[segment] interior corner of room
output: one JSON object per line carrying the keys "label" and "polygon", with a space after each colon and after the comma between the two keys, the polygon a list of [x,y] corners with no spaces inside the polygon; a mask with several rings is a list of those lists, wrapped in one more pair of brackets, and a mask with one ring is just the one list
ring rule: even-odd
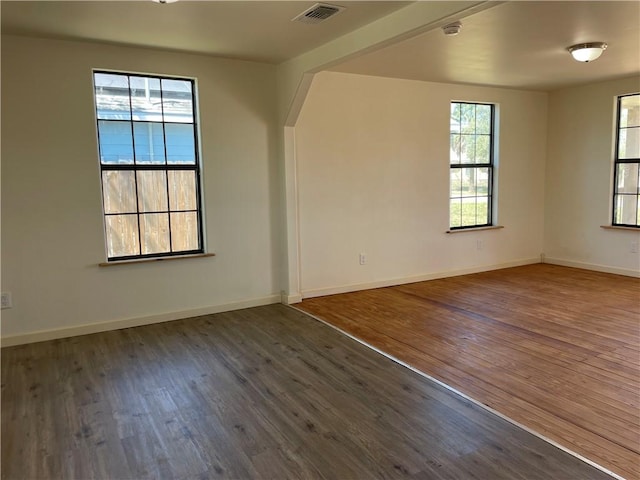
{"label": "interior corner of room", "polygon": [[[549,3],[487,5],[460,3],[393,5],[386,15],[333,41],[288,58],[265,61],[235,60],[207,54],[82,40],[90,34],[72,29],[65,36],[46,25],[28,24],[26,7],[10,2],[3,5],[3,116],[2,289],[12,293],[13,308],[3,310],[3,338],[124,320],[219,309],[223,305],[277,298],[282,290],[292,302],[317,292],[342,291],[537,261],[543,251],[547,261],[634,275],[640,271],[639,255],[630,252],[636,234],[598,228],[610,221],[612,122],[614,97],[638,90],[637,61],[623,60],[633,46],[613,43],[597,61],[580,66],[564,50],[573,34],[565,31],[545,40],[527,40],[540,51],[535,68],[518,75],[506,66],[501,78],[474,63],[475,78],[460,64],[446,60],[446,54],[469,62],[469,42],[481,43],[484,61],[500,62],[495,43],[511,35],[529,14],[568,20],[575,8],[592,15],[609,8],[603,3],[569,5],[565,13]],[[207,249],[216,253],[215,260],[134,265],[101,271],[93,266],[104,261],[101,198],[95,160],[97,148],[89,72],[96,68],[189,76],[198,79],[204,197],[203,211]],[[459,236],[447,236],[448,142],[448,104],[454,100],[492,102],[500,116],[498,170],[495,207],[501,231],[478,231]],[[445,37],[439,27],[452,16],[464,21],[460,34]],[[501,32],[485,31],[506,17],[515,23]],[[52,15],[62,15],[53,4],[28,2]],[[621,19],[634,4],[620,2],[614,19]],[[51,29],[51,38],[29,35],[30,29]],[[431,63],[408,61],[430,53]],[[533,56],[522,53],[517,61],[530,64]],[[197,8],[177,3],[156,8]],[[615,34],[624,39],[628,28],[616,27]],[[355,38],[365,43],[354,48]]]}

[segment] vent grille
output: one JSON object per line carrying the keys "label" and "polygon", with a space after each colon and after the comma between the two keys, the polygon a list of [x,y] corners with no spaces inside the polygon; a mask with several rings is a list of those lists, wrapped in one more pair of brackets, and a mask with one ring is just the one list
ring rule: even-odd
{"label": "vent grille", "polygon": [[344,7],[321,3],[317,3],[291,20],[309,24],[317,24],[344,10]]}

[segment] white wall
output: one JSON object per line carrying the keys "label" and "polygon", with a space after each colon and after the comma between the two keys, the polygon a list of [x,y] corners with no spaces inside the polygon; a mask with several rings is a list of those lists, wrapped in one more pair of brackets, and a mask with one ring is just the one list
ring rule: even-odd
{"label": "white wall", "polygon": [[[324,72],[315,77],[296,126],[296,154],[298,187],[301,289],[304,297],[507,265],[539,261],[543,249],[544,171],[546,154],[547,95],[543,93],[423,82]],[[452,100],[494,102],[498,104],[500,119],[499,139],[498,222],[505,229],[448,234],[449,142],[450,104]],[[367,253],[367,265],[358,265],[359,252]],[[477,250],[477,240],[483,241],[483,249]]]}
{"label": "white wall", "polygon": [[602,229],[601,225],[611,225],[613,154],[615,138],[615,96],[640,91],[640,76],[625,79],[569,88],[551,92],[549,97],[548,152],[546,179],[545,240],[545,253],[548,261],[607,271],[640,275],[640,255],[631,252],[631,243],[640,241],[640,232]]}
{"label": "white wall", "polygon": [[[38,339],[91,331],[277,301],[286,276],[284,196],[285,180],[277,144],[283,134],[276,115],[276,66],[159,51],[74,42],[2,36],[2,290],[13,293],[14,308],[1,311],[3,345],[19,338]],[[640,268],[638,257],[629,251],[639,232],[601,230],[600,225],[609,223],[611,176],[613,96],[639,90],[638,78],[551,92],[548,118],[546,93],[397,80],[326,72],[316,75],[297,124],[289,132],[295,143],[291,190],[297,198],[296,215],[286,221],[296,229],[290,240],[299,240],[299,269],[302,293],[311,296],[537,261],[541,252],[560,262],[633,273]],[[199,87],[205,192],[207,249],[217,257],[100,268],[96,265],[105,260],[91,77],[91,68],[98,68],[197,77]],[[496,102],[500,115],[498,222],[505,229],[448,234],[448,128],[450,100]],[[367,253],[367,265],[357,264],[360,252]]]}
{"label": "white wall", "polygon": [[381,18],[303,54],[278,65],[278,96],[280,124],[285,126],[283,134],[279,138],[278,153],[281,160],[281,176],[285,182],[285,188],[282,193],[282,202],[285,206],[282,229],[285,233],[285,248],[283,249],[282,270],[283,299],[288,303],[300,302],[298,234],[298,215],[295,154],[294,142],[295,136],[293,130],[315,72],[323,70],[364,52],[389,45],[403,38],[407,38],[495,6],[489,2],[466,1],[454,2],[414,2]]}
{"label": "white wall", "polygon": [[[280,236],[281,182],[278,176],[275,140],[277,134],[276,73],[274,66],[193,55],[75,42],[4,36],[2,40],[2,290],[13,293],[14,308],[2,311],[2,338],[29,333],[127,319],[170,318],[235,306],[279,300]],[[98,68],[194,77],[198,79],[202,144],[207,248],[215,257],[98,268],[105,258],[92,86],[92,68]]]}

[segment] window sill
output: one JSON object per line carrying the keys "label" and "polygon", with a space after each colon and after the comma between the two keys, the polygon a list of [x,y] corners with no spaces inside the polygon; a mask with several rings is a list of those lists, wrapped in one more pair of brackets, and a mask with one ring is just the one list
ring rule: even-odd
{"label": "window sill", "polygon": [[216,255],[213,253],[202,253],[204,254],[199,254],[176,256],[163,257],[149,258],[126,260],[99,263],[98,266],[101,267],[108,267],[120,265],[133,264],[154,262],[186,259],[208,257],[212,257]]}
{"label": "window sill", "polygon": [[605,229],[618,230],[622,230],[640,232],[640,227],[630,227],[624,226],[606,225],[602,225],[601,228]]}
{"label": "window sill", "polygon": [[451,234],[467,232],[474,232],[486,230],[495,230],[504,228],[504,226],[497,225],[495,226],[471,227],[469,228],[450,230],[448,230],[444,233]]}

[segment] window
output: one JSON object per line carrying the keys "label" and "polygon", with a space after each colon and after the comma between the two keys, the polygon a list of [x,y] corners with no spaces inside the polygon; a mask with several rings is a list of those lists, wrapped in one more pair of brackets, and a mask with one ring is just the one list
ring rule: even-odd
{"label": "window", "polygon": [[494,105],[474,103],[451,102],[450,138],[450,229],[459,229],[492,225],[493,166],[494,162],[493,145]]}
{"label": "window", "polygon": [[632,94],[618,97],[616,139],[614,167],[613,212],[613,226],[640,227],[640,94]]}
{"label": "window", "polygon": [[111,261],[140,258],[203,253],[202,221],[195,93],[194,80],[109,72],[94,72],[95,98],[107,257]]}

